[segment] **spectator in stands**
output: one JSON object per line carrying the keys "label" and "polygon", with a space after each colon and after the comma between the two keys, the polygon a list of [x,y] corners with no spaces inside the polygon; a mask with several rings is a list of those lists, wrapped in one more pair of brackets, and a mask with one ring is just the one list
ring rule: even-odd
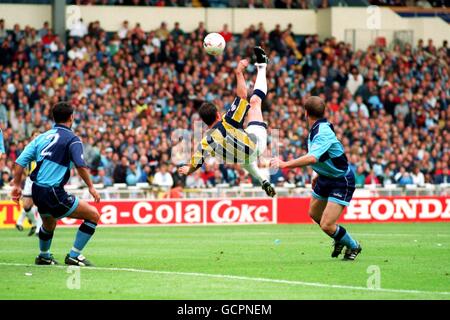
{"label": "spectator in stands", "polygon": [[102,184],[105,186],[112,186],[113,184],[113,182],[111,178],[107,176],[105,171],[103,167],[99,167],[97,170],[97,174],[92,176],[92,182],[95,184]]}
{"label": "spectator in stands", "polygon": [[363,101],[362,96],[357,96],[354,102],[350,105],[349,110],[350,112],[354,114],[355,117],[357,117],[361,116],[367,118],[370,116],[369,111],[366,105],[365,105]]}
{"label": "spectator in stands", "polygon": [[180,36],[184,36],[184,31],[181,29],[180,24],[179,22],[175,22],[174,25],[174,27],[170,33],[174,40],[178,39]]}
{"label": "spectator in stands", "polygon": [[177,182],[164,196],[165,198],[176,199],[183,198],[183,185],[181,182]]}
{"label": "spectator in stands", "polygon": [[363,77],[359,72],[358,68],[356,66],[352,66],[348,75],[348,78],[347,82],[346,87],[352,95],[354,95],[359,87],[360,86],[362,85],[364,81]]}
{"label": "spectator in stands", "polygon": [[168,32],[167,24],[166,22],[162,22],[160,26],[155,32],[155,36],[161,40],[162,41],[166,41],[168,37],[170,34],[169,30]]}
{"label": "spectator in stands", "polygon": [[415,186],[423,187],[425,184],[425,177],[423,173],[420,170],[419,166],[415,166],[413,170],[412,176],[413,184],[417,185]]}
{"label": "spectator in stands", "polygon": [[357,171],[355,173],[355,181],[356,187],[361,188],[363,188],[365,183],[365,175],[364,168],[363,166],[359,166],[357,169]]}
{"label": "spectator in stands", "polygon": [[119,164],[117,164],[114,170],[113,175],[113,179],[114,183],[126,183],[127,173],[129,165],[129,162],[127,157],[126,156],[122,156],[121,161]]}
{"label": "spectator in stands", "polygon": [[126,173],[126,181],[127,185],[132,186],[136,185],[139,181],[140,178],[142,174],[141,170],[138,167],[136,163],[136,161],[132,160],[129,162],[129,166]]}
{"label": "spectator in stands", "polygon": [[413,184],[413,180],[411,175],[410,173],[406,171],[405,167],[401,166],[400,169],[400,170],[395,176],[395,181],[401,186],[403,186]]}
{"label": "spectator in stands", "polygon": [[166,164],[162,164],[157,171],[154,176],[152,183],[154,185],[166,188],[169,188],[173,186],[173,180],[172,175],[168,172],[168,168]]}
{"label": "spectator in stands", "polygon": [[205,182],[204,181],[201,176],[201,171],[196,171],[194,174],[190,175],[186,178],[186,185],[185,183],[186,188],[205,188],[206,186]]}
{"label": "spectator in stands", "polygon": [[122,24],[117,33],[119,38],[122,39],[128,38],[127,37],[130,30],[129,29],[129,23],[126,19]]}
{"label": "spectator in stands", "polygon": [[436,164],[436,166],[434,174],[434,183],[439,184],[446,183],[450,183],[450,178],[449,173],[448,162],[446,163],[440,162],[442,161],[437,161]]}
{"label": "spectator in stands", "polygon": [[394,113],[395,117],[399,118],[397,117],[401,116],[404,119],[409,114],[410,110],[409,111],[409,106],[406,100],[403,96],[400,96],[400,100],[398,104],[395,106]]}
{"label": "spectator in stands", "polygon": [[69,28],[70,32],[69,33],[70,36],[76,38],[82,38],[86,35],[88,34],[88,30],[86,24],[84,23],[82,18],[78,18]]}
{"label": "spectator in stands", "polygon": [[224,38],[227,43],[231,41],[233,36],[231,32],[229,31],[228,24],[224,24],[223,27],[222,31],[220,31],[220,33]]}
{"label": "spectator in stands", "polygon": [[392,185],[396,183],[394,178],[395,174],[391,169],[389,166],[386,166],[383,172],[382,181],[382,183],[384,187]]}
{"label": "spectator in stands", "polygon": [[8,34],[7,33],[6,26],[5,28],[5,23],[4,19],[0,19],[0,44],[6,39]]}
{"label": "spectator in stands", "polygon": [[364,185],[376,185],[374,186],[380,185],[380,182],[378,178],[375,174],[373,170],[372,169],[366,177],[364,181]]}
{"label": "spectator in stands", "polygon": [[12,179],[12,177],[8,171],[2,171],[0,177],[0,187],[8,186],[10,183]]}
{"label": "spectator in stands", "polygon": [[199,22],[198,27],[194,32],[195,34],[197,39],[201,39],[203,40],[207,34],[208,33],[205,27],[204,22]]}

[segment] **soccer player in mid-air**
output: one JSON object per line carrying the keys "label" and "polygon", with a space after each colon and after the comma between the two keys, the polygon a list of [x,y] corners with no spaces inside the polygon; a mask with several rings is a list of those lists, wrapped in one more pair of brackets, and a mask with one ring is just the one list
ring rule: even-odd
{"label": "soccer player in mid-air", "polygon": [[296,159],[285,162],[278,158],[271,159],[271,165],[272,169],[294,168],[312,165],[313,170],[319,175],[312,180],[313,191],[309,211],[311,217],[327,235],[334,239],[334,249],[331,256],[338,257],[346,246],[344,260],[354,260],[362,249],[359,243],[353,239],[343,226],[336,224],[345,207],[348,206],[355,189],[355,179],[354,174],[349,165],[342,145],[336,137],[333,126],[324,118],[325,108],[325,102],[317,96],[312,96],[305,102],[306,116],[310,130],[308,141],[308,154]]}
{"label": "soccer player in mid-air", "polygon": [[78,173],[87,185],[90,193],[97,203],[101,200],[90,179],[88,170],[83,155],[83,148],[81,140],[70,129],[74,120],[73,114],[74,110],[68,102],[61,102],[52,107],[52,113],[55,124],[52,129],[40,135],[29,143],[16,161],[15,165],[12,194],[12,199],[18,203],[22,195],[21,184],[24,170],[33,160],[38,164],[31,174],[32,186],[32,198],[43,220],[43,224],[39,231],[39,240],[40,254],[35,258],[35,263],[39,265],[53,265],[58,263],[50,252],[53,235],[57,220],[67,217],[84,220],[79,228],[72,248],[65,258],[65,263],[69,265],[84,266],[92,266],[91,262],[84,257],[81,252],[94,233],[100,216],[97,209],[93,206],[66,192],[63,188],[70,176],[70,170],[74,164],[77,169]]}
{"label": "soccer player in mid-air", "polygon": [[[209,129],[192,158],[190,165],[178,168],[180,174],[188,175],[194,172],[202,166],[205,157],[209,155],[217,157],[225,163],[241,163],[246,170],[256,179],[260,182],[262,187],[266,194],[272,197],[276,194],[274,189],[268,180],[263,175],[259,169],[257,163],[259,157],[265,150],[267,146],[267,125],[263,119],[261,105],[267,93],[266,69],[269,58],[261,47],[255,47],[254,52],[256,59],[257,75],[252,96],[248,102],[247,89],[243,72],[249,63],[246,59],[240,61],[235,71],[237,82],[237,96],[227,113],[221,116],[213,103],[204,103],[199,109],[199,115]],[[247,120],[247,128],[243,126]]]}

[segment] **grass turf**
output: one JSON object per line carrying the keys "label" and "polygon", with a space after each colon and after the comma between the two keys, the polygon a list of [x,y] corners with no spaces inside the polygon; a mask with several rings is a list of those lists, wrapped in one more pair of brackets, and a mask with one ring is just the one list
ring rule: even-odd
{"label": "grass turf", "polygon": [[[84,253],[99,269],[81,268],[80,273],[80,289],[68,289],[67,282],[71,275],[65,267],[32,266],[38,250],[38,240],[15,230],[0,230],[0,299],[450,299],[450,224],[446,223],[426,223],[422,224],[349,224],[345,227],[363,246],[363,252],[354,263],[330,258],[331,240],[314,225],[272,225],[226,226],[110,228],[99,228]],[[59,228],[55,233],[51,250],[61,263],[72,244],[76,228]],[[368,266],[377,266],[381,270],[381,289],[416,290],[421,292],[397,292],[348,288],[339,286],[366,287],[369,276]],[[214,277],[183,273],[195,273],[238,276],[244,278]],[[251,280],[246,277],[288,280],[285,282],[270,282],[263,280]],[[164,271],[160,273],[141,272],[140,270]],[[137,270],[124,270],[120,268],[132,268]],[[436,291],[449,293],[437,295]]]}

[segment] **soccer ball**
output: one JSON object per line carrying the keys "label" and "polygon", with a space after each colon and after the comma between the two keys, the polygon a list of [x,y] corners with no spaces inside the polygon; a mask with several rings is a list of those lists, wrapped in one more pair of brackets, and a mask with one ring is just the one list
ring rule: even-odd
{"label": "soccer ball", "polygon": [[217,33],[209,33],[205,38],[203,44],[205,51],[210,55],[216,56],[220,55],[224,51],[226,44],[225,40],[221,34]]}

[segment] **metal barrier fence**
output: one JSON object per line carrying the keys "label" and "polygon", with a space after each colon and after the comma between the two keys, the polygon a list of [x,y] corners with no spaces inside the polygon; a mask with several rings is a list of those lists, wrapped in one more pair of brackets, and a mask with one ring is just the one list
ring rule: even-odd
{"label": "metal barrier fence", "polygon": [[[401,187],[394,185],[387,187],[366,186],[365,188],[356,189],[354,197],[374,197],[397,196],[450,196],[450,184],[443,184],[439,185],[428,185],[421,187],[410,185],[405,187]],[[131,187],[127,187],[123,185],[97,189],[103,200],[132,199],[153,199],[170,198],[171,194],[168,189],[148,185],[144,184],[139,186]],[[245,198],[266,197],[265,193],[260,187],[246,186],[233,187],[223,186],[217,186],[217,187],[201,189],[184,189],[180,195],[175,197],[190,198]],[[308,187],[277,187],[276,190],[279,197],[310,197],[312,188]],[[65,189],[73,194],[85,199],[90,198],[87,188],[76,188],[69,186]],[[11,187],[6,187],[0,190],[0,200],[9,200]]]}

